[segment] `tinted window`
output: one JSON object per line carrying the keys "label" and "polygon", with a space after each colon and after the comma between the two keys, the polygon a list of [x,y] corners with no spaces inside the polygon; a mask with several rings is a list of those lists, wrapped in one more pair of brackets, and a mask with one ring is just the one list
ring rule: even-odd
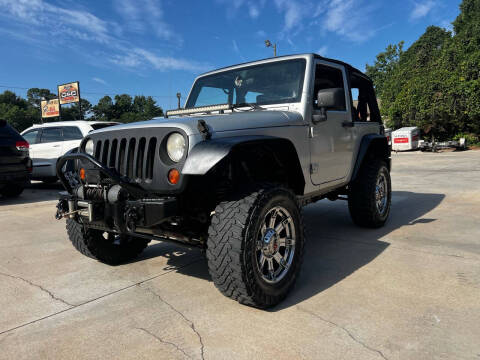
{"label": "tinted window", "polygon": [[70,127],[63,127],[63,140],[67,141],[72,140],[78,140],[83,138],[83,134],[81,132],[78,127],[68,126]]}
{"label": "tinted window", "polygon": [[36,144],[37,142],[37,137],[39,130],[32,130],[30,131],[29,131],[23,135],[24,139],[30,144]]}
{"label": "tinted window", "polygon": [[[332,67],[318,64],[316,67],[315,82],[313,98],[314,98],[316,103],[317,95],[319,90],[338,88],[344,89],[344,85],[343,74],[341,70],[337,68]],[[335,110],[344,111],[346,110],[346,106],[344,104],[343,107]],[[346,102],[343,103],[346,104]]]}
{"label": "tinted window", "polygon": [[40,143],[56,142],[63,141],[63,138],[61,128],[44,128],[42,131],[41,139]]}

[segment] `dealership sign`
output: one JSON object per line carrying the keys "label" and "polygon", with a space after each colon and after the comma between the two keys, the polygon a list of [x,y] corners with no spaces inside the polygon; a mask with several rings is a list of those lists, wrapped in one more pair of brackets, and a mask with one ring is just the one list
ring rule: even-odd
{"label": "dealership sign", "polygon": [[72,82],[67,84],[59,85],[58,88],[58,96],[61,105],[80,102],[80,95],[79,82]]}
{"label": "dealership sign", "polygon": [[51,100],[42,100],[41,102],[41,106],[42,118],[59,117],[60,115],[60,104],[58,99],[53,99]]}

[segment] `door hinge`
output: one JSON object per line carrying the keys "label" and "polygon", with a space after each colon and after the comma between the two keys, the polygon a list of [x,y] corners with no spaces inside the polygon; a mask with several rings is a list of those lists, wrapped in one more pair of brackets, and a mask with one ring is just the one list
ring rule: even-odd
{"label": "door hinge", "polygon": [[311,174],[315,174],[318,173],[318,168],[319,168],[318,164],[312,164],[314,163],[310,164],[310,172]]}

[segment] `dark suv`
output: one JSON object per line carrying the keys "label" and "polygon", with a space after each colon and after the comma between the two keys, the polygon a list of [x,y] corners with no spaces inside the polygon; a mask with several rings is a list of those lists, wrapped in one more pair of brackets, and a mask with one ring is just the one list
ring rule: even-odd
{"label": "dark suv", "polygon": [[23,191],[25,187],[29,182],[29,175],[32,169],[32,163],[29,157],[29,144],[20,134],[3,120],[0,120],[0,194],[7,197],[14,197],[20,195]]}

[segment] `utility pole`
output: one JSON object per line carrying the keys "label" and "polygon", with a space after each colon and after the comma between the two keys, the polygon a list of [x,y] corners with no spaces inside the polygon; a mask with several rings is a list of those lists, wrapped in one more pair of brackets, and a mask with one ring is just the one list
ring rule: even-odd
{"label": "utility pole", "polygon": [[274,53],[274,57],[278,56],[277,55],[277,45],[276,43],[272,44],[270,41],[271,40],[265,40],[265,43],[266,47],[273,47]]}
{"label": "utility pole", "polygon": [[178,100],[178,109],[181,109],[181,93],[179,92],[177,92],[176,96]]}

